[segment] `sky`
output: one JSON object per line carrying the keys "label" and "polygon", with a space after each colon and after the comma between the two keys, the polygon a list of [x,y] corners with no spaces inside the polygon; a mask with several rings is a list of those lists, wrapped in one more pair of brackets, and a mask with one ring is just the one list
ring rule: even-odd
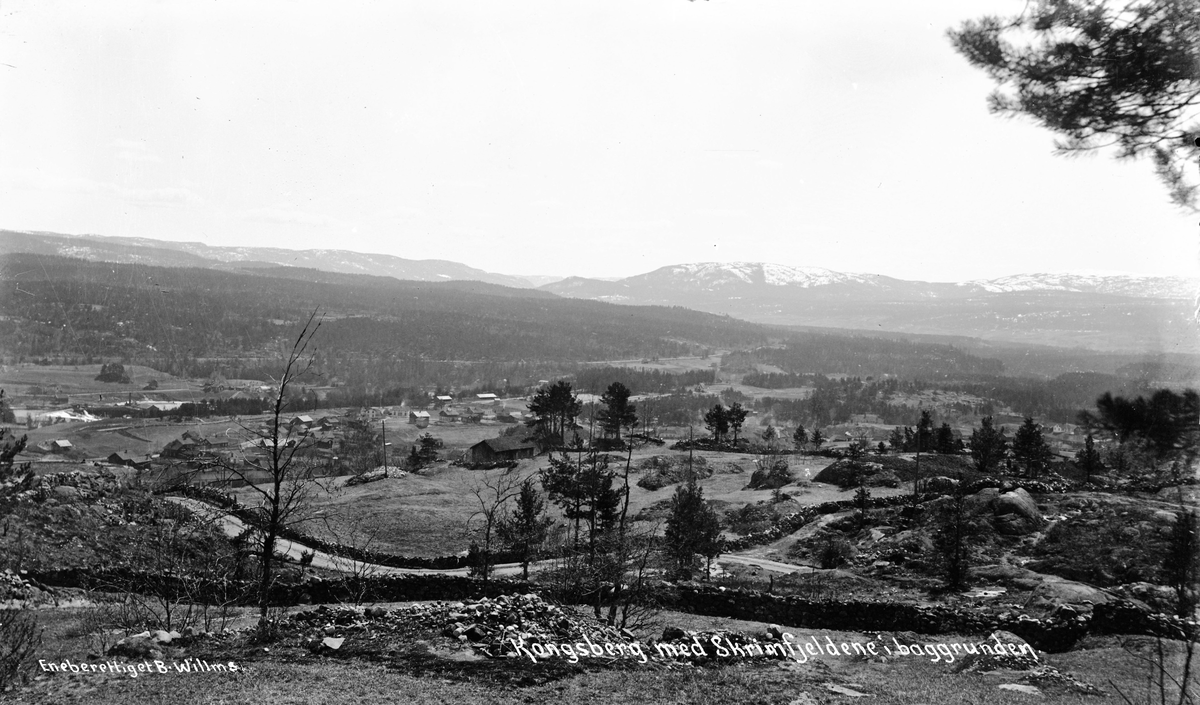
{"label": "sky", "polygon": [[0,228],[206,242],[210,245],[345,249],[419,259],[448,259],[498,273],[621,277],[683,262],[760,261],[932,281],[962,281],[1041,271],[1197,276],[1200,215],[1174,208],[1146,162],[1116,161],[1106,154],[1068,159],[1053,155],[1053,135],[1030,122],[987,113],[990,80],[954,52],[944,33],[968,18],[1020,12],[1024,0],[954,0],[922,3],[689,0],[453,2],[71,2],[4,0],[0,5]]}

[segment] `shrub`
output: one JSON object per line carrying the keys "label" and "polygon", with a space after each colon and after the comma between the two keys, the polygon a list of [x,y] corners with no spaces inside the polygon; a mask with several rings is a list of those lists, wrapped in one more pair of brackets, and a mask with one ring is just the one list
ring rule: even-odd
{"label": "shrub", "polygon": [[836,568],[848,562],[853,554],[853,548],[847,539],[831,533],[823,536],[818,546],[817,557],[821,568],[826,569]]}
{"label": "shrub", "polygon": [[768,529],[781,517],[774,507],[762,504],[748,504],[736,510],[726,513],[725,520],[727,528],[736,533],[742,535],[750,534]]}
{"label": "shrub", "polygon": [[33,662],[33,655],[41,643],[42,630],[38,627],[36,616],[33,611],[24,609],[0,609],[0,694],[9,687],[25,680]]}
{"label": "shrub", "polygon": [[790,483],[795,479],[789,469],[787,459],[776,457],[769,461],[765,459],[756,462],[757,468],[752,474],[748,487],[750,489],[777,489]]}

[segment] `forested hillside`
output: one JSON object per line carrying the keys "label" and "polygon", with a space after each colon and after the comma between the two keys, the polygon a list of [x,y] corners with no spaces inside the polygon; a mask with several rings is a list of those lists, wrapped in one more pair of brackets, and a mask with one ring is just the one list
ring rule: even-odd
{"label": "forested hillside", "polygon": [[5,354],[18,358],[62,357],[121,358],[184,373],[208,357],[273,358],[295,322],[317,308],[326,314],[321,347],[330,355],[458,361],[573,361],[690,354],[706,347],[767,343],[771,332],[766,327],[676,307],[625,307],[595,302],[563,299],[541,292],[474,283],[406,282],[383,277],[333,274],[295,268],[261,269],[251,273],[90,262],[52,256],[16,254],[0,257],[0,306],[6,315],[0,323]]}

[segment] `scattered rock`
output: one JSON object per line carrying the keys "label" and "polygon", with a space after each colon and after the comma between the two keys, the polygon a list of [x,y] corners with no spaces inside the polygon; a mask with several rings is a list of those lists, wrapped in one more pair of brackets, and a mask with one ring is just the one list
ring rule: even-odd
{"label": "scattered rock", "polygon": [[325,637],[322,642],[323,647],[332,650],[339,650],[345,641],[345,637]]}
{"label": "scattered rock", "polygon": [[60,485],[53,488],[51,491],[54,498],[65,501],[70,501],[79,497],[79,490],[75,487],[64,485]]}
{"label": "scattered rock", "polygon": [[[980,653],[965,656],[952,670],[957,673],[968,672],[987,672],[999,670],[1028,670],[1038,667],[1040,663],[1036,652],[1020,637],[1007,631],[999,630],[992,633],[983,644],[978,646]],[[984,650],[984,644],[995,652],[990,654]]]}
{"label": "scattered rock", "polygon": [[1037,696],[1043,696],[1042,692],[1036,687],[1031,685],[1017,684],[1001,684],[997,687],[1002,690],[1012,691]]}
{"label": "scattered rock", "polygon": [[107,651],[107,656],[120,656],[138,659],[161,659],[163,654],[158,645],[146,632],[142,634],[126,637],[120,640]]}
{"label": "scattered rock", "polygon": [[833,683],[824,683],[824,687],[831,692],[850,697],[873,697],[873,695],[857,691],[853,689]]}
{"label": "scattered rock", "polygon": [[1104,697],[1108,693],[1093,685],[1080,680],[1068,673],[1064,673],[1052,666],[1044,665],[1032,670],[1028,675],[1024,676],[1021,680],[1034,684],[1049,687],[1060,687],[1074,693]]}

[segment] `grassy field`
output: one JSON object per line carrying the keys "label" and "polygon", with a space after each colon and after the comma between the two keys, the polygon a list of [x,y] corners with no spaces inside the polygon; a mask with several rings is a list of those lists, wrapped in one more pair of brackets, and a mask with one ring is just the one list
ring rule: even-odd
{"label": "grassy field", "polygon": [[[313,655],[286,640],[265,648],[221,646],[211,651],[200,645],[184,653],[213,662],[235,662],[239,673],[146,674],[133,679],[124,675],[47,673],[23,691],[7,694],[14,703],[155,703],[206,704],[441,703],[484,705],[495,703],[612,703],[616,705],[645,705],[649,703],[791,704],[853,702],[859,698],[833,692],[836,687],[868,695],[868,702],[891,705],[938,704],[1119,702],[1110,680],[1127,693],[1143,694],[1146,667],[1139,657],[1147,654],[1151,643],[1145,638],[1123,647],[1115,637],[1087,640],[1078,651],[1044,656],[1044,662],[1104,690],[1108,698],[1084,697],[1061,686],[1043,684],[1041,695],[1002,690],[999,685],[1017,683],[1021,674],[1002,671],[984,674],[953,672],[954,665],[927,656],[899,658],[883,664],[827,655],[804,662],[749,659],[717,667],[672,666],[660,661],[622,664],[495,661],[479,659],[467,651],[434,649],[419,659],[401,643],[394,650],[369,659]],[[47,641],[39,658],[100,662],[105,659],[88,658],[84,610],[44,610],[42,615]],[[766,624],[667,612],[659,614],[659,623],[695,630],[734,630],[762,636]],[[867,641],[869,634],[793,629],[798,638],[832,639],[835,643]],[[922,644],[977,641],[979,637],[921,637]]]}
{"label": "grassy field", "polygon": [[[373,528],[373,548],[407,555],[446,556],[467,550],[471,539],[467,531],[468,520],[481,508],[471,489],[500,474],[502,470],[476,471],[441,463],[422,472],[348,488],[342,480],[336,482],[333,493],[316,498],[316,508],[322,510],[326,520],[309,524],[309,532],[345,541],[353,526]],[[744,490],[754,468],[752,455],[699,452],[710,464],[723,470],[699,482],[707,498],[734,506],[772,499],[770,490]],[[796,506],[853,498],[853,492],[815,482],[806,488],[788,487],[784,490],[795,496]],[[630,500],[630,514],[635,516],[644,509],[671,498],[677,484],[652,491],[633,485]],[[497,430],[466,426],[450,428],[452,435],[432,426],[429,430],[447,442],[448,455],[477,435],[490,438]],[[803,479],[807,468],[813,476],[830,461],[826,458],[795,457],[792,464],[798,477]],[[549,464],[545,456],[521,462],[515,472],[521,479],[534,476]],[[638,450],[634,455],[633,467],[652,455],[685,455],[660,448]],[[245,488],[237,493],[242,502],[257,501]],[[397,425],[414,439],[420,430]],[[875,495],[903,492],[881,488]],[[632,473],[630,482],[635,484],[641,473]],[[734,467],[742,468],[740,473],[728,472]],[[389,427],[388,440],[394,437]],[[395,445],[403,448],[401,439]]]}
{"label": "grassy field", "polygon": [[73,395],[113,395],[118,398],[130,393],[137,395],[152,379],[158,382],[159,388],[155,393],[163,393],[169,390],[185,394],[178,398],[183,399],[193,392],[199,397],[201,390],[200,385],[145,366],[127,365],[125,370],[131,381],[126,384],[99,382],[94,379],[100,372],[101,364],[72,366],[54,365],[35,365],[31,363],[0,365],[0,386],[9,396],[26,395],[30,387],[41,386],[46,390],[46,394]]}

